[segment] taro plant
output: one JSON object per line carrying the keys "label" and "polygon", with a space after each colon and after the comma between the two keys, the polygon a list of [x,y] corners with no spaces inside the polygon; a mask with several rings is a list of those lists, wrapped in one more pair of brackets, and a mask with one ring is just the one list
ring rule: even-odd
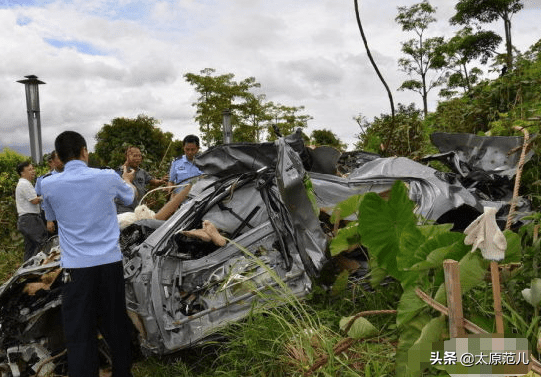
{"label": "taro plant", "polygon": [[[420,349],[420,344],[435,342],[449,337],[445,317],[434,316],[435,311],[416,295],[415,290],[419,288],[442,304],[446,304],[443,264],[444,259],[458,260],[460,269],[460,280],[463,296],[475,287],[484,283],[489,261],[483,259],[479,252],[471,253],[471,247],[464,245],[465,234],[451,231],[452,224],[441,224],[419,225],[420,219],[414,213],[415,203],[409,199],[406,186],[398,180],[392,187],[388,200],[375,193],[367,193],[338,205],[341,219],[356,213],[357,220],[351,222],[338,232],[330,247],[331,254],[335,255],[355,244],[361,244],[368,249],[371,269],[371,283],[375,288],[385,277],[389,276],[399,281],[402,288],[402,294],[398,304],[396,321],[400,334],[396,358],[396,375],[401,376],[421,375],[421,367],[408,365],[408,352]],[[508,249],[504,263],[520,261],[520,239],[515,233],[505,231]],[[477,325],[488,327],[486,322]],[[491,321],[488,326],[493,327]]]}

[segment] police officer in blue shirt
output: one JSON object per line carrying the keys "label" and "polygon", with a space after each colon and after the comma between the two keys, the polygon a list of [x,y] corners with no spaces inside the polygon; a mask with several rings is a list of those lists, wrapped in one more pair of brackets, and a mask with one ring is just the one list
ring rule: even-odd
{"label": "police officer in blue shirt", "polygon": [[[199,150],[200,145],[198,136],[193,135],[189,135],[184,138],[183,143],[184,155],[174,160],[171,165],[169,175],[169,181],[167,186],[177,185],[190,178],[201,175],[202,173],[193,163],[195,157]],[[178,188],[173,192],[176,193],[183,188]]]}
{"label": "police officer in blue shirt", "polygon": [[64,269],[65,282],[62,294],[62,317],[64,332],[67,342],[69,375],[76,377],[98,377],[99,371],[98,348],[98,329],[111,349],[113,377],[131,377],[130,325],[126,310],[125,291],[121,250],[118,243],[119,229],[114,199],[121,199],[126,205],[134,200],[135,188],[132,184],[134,173],[125,170],[122,178],[112,169],[94,169],[88,167],[88,153],[83,136],[73,131],[65,131],[56,138],[55,145],[58,156],[65,166],[63,173],[50,176],[42,181],[43,203],[47,220],[57,220],[59,229],[59,241],[61,249],[61,265]]}
{"label": "police officer in blue shirt", "polygon": [[47,158],[47,162],[49,166],[49,172],[43,175],[39,176],[36,180],[35,189],[38,196],[42,196],[41,187],[41,183],[43,179],[55,174],[61,173],[63,169],[63,165],[58,157],[54,149]]}
{"label": "police officer in blue shirt", "polygon": [[[63,171],[63,164],[60,160],[55,150],[53,150],[47,158],[47,160],[49,167],[49,172],[45,174],[38,177],[36,181],[35,188],[36,193],[38,196],[42,196],[42,191],[41,186],[42,180],[46,178],[59,173]],[[50,222],[46,221],[45,216],[43,209],[42,208],[41,215],[43,220],[46,225],[48,232],[54,235],[58,234],[57,233],[57,226],[56,222]]]}

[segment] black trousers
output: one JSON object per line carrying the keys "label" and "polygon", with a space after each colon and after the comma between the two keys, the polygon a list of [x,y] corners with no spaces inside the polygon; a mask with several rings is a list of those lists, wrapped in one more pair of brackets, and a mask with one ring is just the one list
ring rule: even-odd
{"label": "black trousers", "polygon": [[47,241],[47,232],[46,227],[39,214],[24,214],[18,217],[17,228],[22,234],[24,238],[25,251],[23,259],[25,261],[36,255],[40,250],[41,246]]}
{"label": "black trousers", "polygon": [[125,291],[122,262],[108,264],[92,267],[71,269],[67,270],[71,277],[71,281],[66,282],[63,289],[62,304],[62,316],[65,335],[67,340],[68,360],[69,377],[97,377],[99,373],[98,344],[98,328],[111,350],[113,373],[113,377],[131,377],[130,325],[126,310],[125,297]]}

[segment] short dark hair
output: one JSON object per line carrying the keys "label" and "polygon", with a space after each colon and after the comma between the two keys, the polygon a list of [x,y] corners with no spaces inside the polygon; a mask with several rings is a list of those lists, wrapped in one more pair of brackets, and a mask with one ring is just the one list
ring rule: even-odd
{"label": "short dark hair", "polygon": [[87,146],[85,139],[82,135],[74,131],[65,131],[58,135],[55,141],[55,148],[58,156],[61,161],[65,164],[70,160],[79,159],[81,152],[82,148]]}
{"label": "short dark hair", "polygon": [[25,161],[20,163],[17,165],[17,172],[20,177],[23,171],[26,167],[31,165],[31,162],[29,161]]}
{"label": "short dark hair", "polygon": [[193,143],[198,147],[200,146],[200,142],[198,137],[196,135],[190,134],[191,135],[187,135],[183,140],[183,146],[188,143]]}

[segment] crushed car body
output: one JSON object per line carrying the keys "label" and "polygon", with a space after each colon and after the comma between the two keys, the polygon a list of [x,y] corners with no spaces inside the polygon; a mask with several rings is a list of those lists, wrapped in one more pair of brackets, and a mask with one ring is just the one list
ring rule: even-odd
{"label": "crushed car body", "polygon": [[[286,284],[290,293],[301,297],[311,290],[311,278],[315,277],[325,258],[326,240],[303,184],[304,170],[297,154],[283,140],[276,143],[275,166],[255,163],[248,169],[234,162],[230,168],[220,168],[220,174],[200,179],[192,188],[195,195],[141,243],[123,244],[123,251],[128,260],[125,265],[128,310],[141,335],[141,346],[147,353],[160,354],[170,353],[198,342],[228,322],[240,319],[250,311],[254,300],[271,287],[278,289],[280,283],[273,278],[274,273]],[[185,236],[182,231],[201,228],[203,221],[209,221],[233,241],[219,248],[210,243]],[[201,158],[205,161],[223,153],[223,149],[215,148]],[[134,224],[129,231],[145,225]],[[202,171],[213,171],[212,166]]]}
{"label": "crushed car body", "polygon": [[[228,323],[244,318],[257,302],[273,299],[285,294],[301,297],[309,293],[315,278],[326,261],[328,241],[333,235],[325,223],[336,204],[354,195],[369,192],[386,193],[397,179],[408,183],[410,198],[416,202],[416,210],[422,221],[453,222],[457,228],[464,227],[481,213],[486,204],[502,207],[502,197],[482,195],[475,185],[466,185],[462,174],[445,173],[409,159],[400,157],[384,158],[366,152],[347,152],[340,157],[328,148],[315,152],[305,146],[298,132],[273,142],[256,144],[228,144],[210,148],[196,159],[197,166],[205,173],[194,182],[188,198],[168,220],[140,220],[122,229],[119,241],[124,257],[127,308],[137,336],[137,345],[145,355],[165,355],[201,342]],[[60,319],[60,295],[62,284],[58,244],[53,240],[44,250],[21,266],[0,289],[0,377],[10,377],[61,373],[65,367],[62,354],[65,348]],[[211,223],[227,241],[222,244],[192,236],[190,232],[201,228]],[[508,168],[490,167],[490,174],[511,170],[514,162],[506,160]],[[451,158],[464,172],[466,155]],[[103,362],[107,363],[107,346],[101,345]],[[487,166],[478,164],[474,170],[478,172]],[[432,159],[450,159],[434,155]],[[337,166],[327,163],[330,157]],[[521,143],[516,140],[509,149]]]}

